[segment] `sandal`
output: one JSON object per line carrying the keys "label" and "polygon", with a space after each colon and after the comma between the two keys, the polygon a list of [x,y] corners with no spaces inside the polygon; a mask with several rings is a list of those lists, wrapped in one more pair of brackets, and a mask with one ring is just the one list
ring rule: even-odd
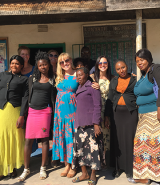
{"label": "sandal", "polygon": [[126,179],[131,183],[136,183],[134,179],[129,177]]}
{"label": "sandal", "polygon": [[149,178],[147,183],[138,182],[134,181],[136,180],[132,178],[127,178],[127,179],[130,183],[138,183],[147,184],[147,185],[151,184],[151,180]]}
{"label": "sandal", "polygon": [[79,177],[77,177],[71,181],[74,183],[75,183],[88,180],[89,179],[86,179],[80,180]]}
{"label": "sandal", "polygon": [[29,167],[28,169],[24,169],[23,173],[21,175],[18,179],[19,182],[23,182],[30,173]]}
{"label": "sandal", "polygon": [[92,180],[90,180],[89,179],[88,184],[90,183],[92,185],[96,185],[96,181]]}
{"label": "sandal", "polygon": [[46,167],[42,167],[42,165],[40,169],[40,174],[39,178],[42,180],[46,179],[47,175],[46,171]]}

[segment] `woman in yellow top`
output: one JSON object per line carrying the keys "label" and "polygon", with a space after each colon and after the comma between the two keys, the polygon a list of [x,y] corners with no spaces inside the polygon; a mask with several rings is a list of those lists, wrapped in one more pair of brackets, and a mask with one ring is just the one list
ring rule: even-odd
{"label": "woman in yellow top", "polygon": [[115,159],[116,167],[114,173],[113,171],[113,176],[115,177],[119,177],[122,172],[125,172],[127,177],[129,181],[132,179],[133,173],[133,142],[136,130],[138,119],[138,113],[136,103],[136,98],[133,92],[134,87],[136,83],[136,77],[131,75],[127,72],[127,66],[125,62],[121,60],[120,60],[116,62],[115,67],[116,71],[119,76],[117,76],[111,80],[109,89],[109,93],[108,98],[106,102],[105,117],[106,115],[106,124],[109,125],[108,118],[110,115],[112,111],[111,107],[113,107],[114,121],[112,124],[112,130],[114,135],[112,137],[114,140],[114,145]]}
{"label": "woman in yellow top", "polygon": [[[104,119],[105,103],[108,97],[109,90],[109,86],[110,82],[113,77],[113,76],[111,73],[111,67],[109,59],[105,56],[101,55],[103,56],[98,57],[95,66],[95,73],[90,75],[94,81],[98,83],[99,85],[100,90],[101,94],[102,109],[101,110],[101,123],[103,135],[104,148],[103,157],[103,162],[102,167],[104,167],[109,163],[110,139],[110,130],[106,128]],[[111,166],[113,166],[112,163]],[[111,159],[110,161],[112,161]],[[111,152],[112,154],[112,151]]]}

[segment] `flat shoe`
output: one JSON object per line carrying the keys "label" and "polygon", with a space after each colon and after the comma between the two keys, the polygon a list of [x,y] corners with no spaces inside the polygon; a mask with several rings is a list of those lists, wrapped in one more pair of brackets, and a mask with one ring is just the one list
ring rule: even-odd
{"label": "flat shoe", "polygon": [[4,179],[5,177],[6,176],[1,176],[0,179],[0,181]]}
{"label": "flat shoe", "polygon": [[14,168],[13,171],[10,175],[10,178],[13,179],[17,177],[17,172]]}
{"label": "flat shoe", "polygon": [[39,178],[42,180],[46,179],[47,175],[46,171],[46,167],[44,165],[43,167],[41,166],[40,170],[40,174]]}
{"label": "flat shoe", "polygon": [[18,179],[19,182],[23,182],[30,173],[29,167],[28,169],[24,169],[23,173],[21,175]]}
{"label": "flat shoe", "polygon": [[132,178],[127,178],[127,180],[131,183],[136,183],[134,179]]}
{"label": "flat shoe", "polygon": [[124,172],[121,170],[114,170],[112,174],[113,177],[117,178]]}
{"label": "flat shoe", "polygon": [[79,177],[77,177],[71,181],[74,183],[75,183],[88,180],[89,179],[86,179],[80,180]]}
{"label": "flat shoe", "polygon": [[96,185],[96,181],[92,180],[89,180],[88,183],[89,185],[89,183],[93,185]]}

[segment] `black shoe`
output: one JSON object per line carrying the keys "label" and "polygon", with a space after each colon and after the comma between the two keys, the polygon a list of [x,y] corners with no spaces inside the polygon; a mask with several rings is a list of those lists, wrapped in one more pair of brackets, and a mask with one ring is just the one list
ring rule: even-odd
{"label": "black shoe", "polygon": [[112,174],[113,177],[118,178],[123,172],[124,171],[120,169],[118,170],[114,170]]}

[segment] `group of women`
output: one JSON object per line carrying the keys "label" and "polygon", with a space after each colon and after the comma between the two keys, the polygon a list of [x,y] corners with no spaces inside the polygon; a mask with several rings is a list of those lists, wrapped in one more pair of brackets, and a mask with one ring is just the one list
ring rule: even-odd
{"label": "group of women", "polygon": [[[52,158],[53,161],[59,160],[65,164],[64,170],[60,175],[63,177],[73,178],[76,174],[76,169],[80,166],[82,170],[82,175],[72,180],[73,184],[87,179],[89,185],[96,185],[96,171],[105,168],[110,165],[114,167],[113,176],[118,178],[124,171],[129,182],[136,183],[150,183],[151,179],[155,184],[159,184],[160,180],[160,149],[159,145],[160,139],[160,98],[159,93],[160,80],[159,76],[160,72],[160,65],[154,64],[151,53],[146,49],[142,49],[137,52],[135,56],[135,60],[137,65],[142,72],[142,75],[138,83],[135,75],[128,73],[127,64],[121,59],[115,63],[115,69],[118,75],[114,77],[111,73],[111,68],[109,59],[105,56],[98,57],[95,66],[95,73],[90,75],[85,59],[79,58],[73,61],[68,53],[61,53],[58,57],[58,53],[54,50],[50,50],[48,53],[39,51],[35,58],[35,68],[29,64],[29,48],[22,46],[18,51],[18,55],[11,56],[10,63],[10,72],[6,72],[0,73],[0,117],[1,121],[0,138],[0,180],[9,174],[10,179],[16,176],[16,168],[20,168],[24,163],[24,170],[17,181],[24,181],[30,173],[29,164],[33,144],[36,138],[41,139],[42,143],[42,163],[40,169],[40,179],[47,178],[46,167],[48,156],[50,127],[51,128],[53,124],[53,135]],[[91,167],[91,175],[89,175],[86,166]],[[23,125],[26,122],[25,130]]]}

